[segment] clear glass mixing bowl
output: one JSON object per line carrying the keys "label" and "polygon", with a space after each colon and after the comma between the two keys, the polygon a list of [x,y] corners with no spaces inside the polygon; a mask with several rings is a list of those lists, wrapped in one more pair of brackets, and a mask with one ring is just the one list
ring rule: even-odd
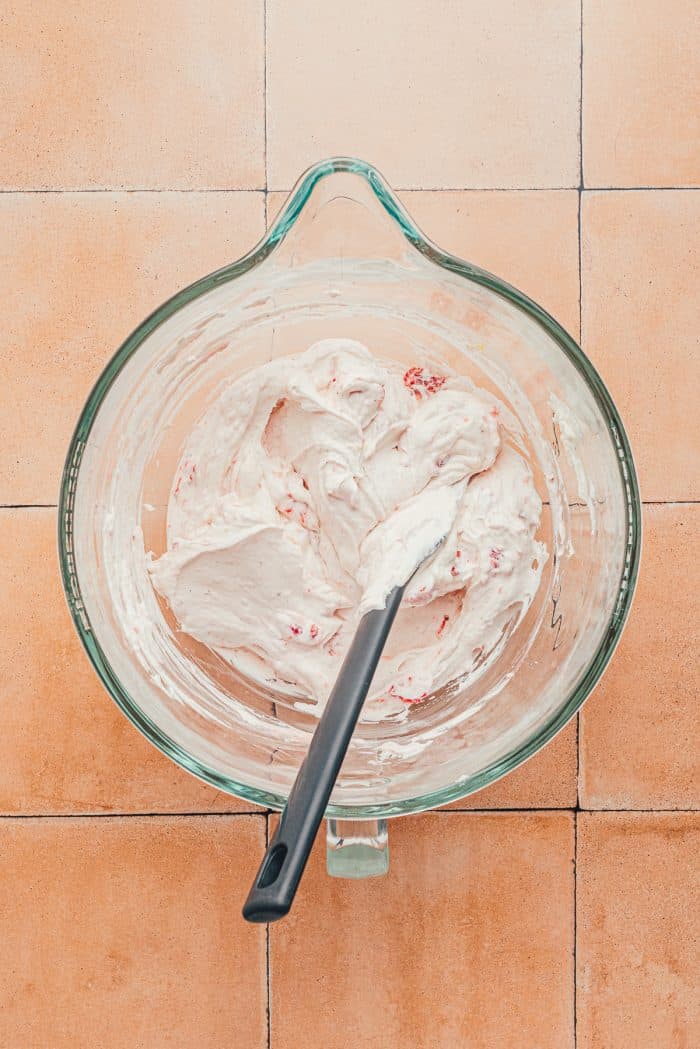
{"label": "clear glass mixing bowl", "polygon": [[329,855],[332,871],[348,874],[372,873],[386,866],[384,818],[439,806],[484,787],[528,759],[566,724],[598,681],[616,645],[630,606],[640,553],[640,501],[630,448],[615,406],[596,371],[570,336],[540,307],[501,280],[440,250],[423,236],[375,169],[355,159],[334,159],[316,165],[302,177],[267,236],[246,257],[182,290],[143,322],[112,358],[86,403],[69,449],[60,495],[59,538],[64,587],[79,635],[107,691],[143,734],[181,766],[222,790],[273,808],[282,808],[316,722],[314,717],[295,708],[292,698],[255,684],[181,631],[148,583],[143,550],[164,550],[167,499],[185,435],[225,380],[264,361],[303,350],[321,337],[354,336],[378,354],[407,363],[435,359],[499,392],[523,423],[539,489],[545,501],[541,533],[550,551],[539,593],[523,622],[503,641],[488,668],[440,690],[401,720],[359,725],[332,798]]}

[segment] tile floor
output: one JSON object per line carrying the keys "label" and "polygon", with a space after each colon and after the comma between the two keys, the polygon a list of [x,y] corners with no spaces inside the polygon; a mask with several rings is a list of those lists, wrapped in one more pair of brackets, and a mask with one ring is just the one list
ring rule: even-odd
{"label": "tile floor", "polygon": [[[0,888],[0,1046],[15,1049],[177,1047],[419,1049],[690,1049],[700,1044],[697,936],[700,778],[697,598],[700,515],[697,300],[700,259],[700,23],[692,0],[466,0],[455,2],[227,0],[105,4],[50,0],[0,14],[0,202],[1,388],[0,514],[5,540],[0,557],[0,851],[4,865]],[[267,931],[242,924],[238,909],[266,838],[268,814],[197,783],[144,743],[101,691],[74,636],[60,590],[54,551],[57,483],[72,422],[97,373],[125,334],[171,291],[238,255],[257,239],[303,167],[337,150],[376,162],[431,237],[524,288],[578,335],[612,389],[633,439],[645,501],[645,556],[636,604],[617,656],[576,724],[509,778],[460,804],[392,826],[392,869],[387,879],[359,884],[327,880],[318,849],[291,919]]]}

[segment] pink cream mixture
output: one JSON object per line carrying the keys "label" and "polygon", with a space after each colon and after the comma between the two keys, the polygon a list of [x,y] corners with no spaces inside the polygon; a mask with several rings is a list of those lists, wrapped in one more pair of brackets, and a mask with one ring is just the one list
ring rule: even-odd
{"label": "pink cream mixture", "polygon": [[407,370],[348,339],[328,339],[299,354],[262,365],[231,382],[212,403],[189,435],[172,487],[168,508],[167,551],[148,564],[154,586],[169,604],[183,629],[254,679],[291,694],[301,703],[323,705],[362,613],[382,606],[391,588],[407,580],[426,549],[449,528],[448,536],[437,553],[412,579],[372,687],[364,717],[406,716],[409,705],[425,701],[434,691],[492,658],[504,633],[523,617],[539,585],[547,548],[536,538],[542,510],[530,466],[509,426],[509,414],[497,398],[462,377],[417,364]]}

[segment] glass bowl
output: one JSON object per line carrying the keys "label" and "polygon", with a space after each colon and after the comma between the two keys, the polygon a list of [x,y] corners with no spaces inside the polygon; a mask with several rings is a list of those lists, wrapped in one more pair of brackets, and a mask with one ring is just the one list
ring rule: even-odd
{"label": "glass bowl", "polygon": [[625,430],[602,380],[574,340],[544,310],[504,281],[439,249],[421,233],[377,171],[360,160],[337,158],[317,164],[303,175],[267,235],[248,255],[177,293],[145,320],[117,351],[89,395],[71,442],[61,484],[59,515],[60,560],[66,596],[82,643],[108,692],[141,733],[178,764],[219,789],[273,809],[282,808],[316,722],[312,714],[296,708],[291,697],[260,686],[181,631],[149,583],[144,552],[164,550],[167,497],[186,433],[226,380],[266,360],[301,351],[321,337],[356,337],[376,353],[410,364],[428,359],[473,377],[478,384],[497,391],[522,423],[544,507],[541,532],[550,552],[537,597],[521,625],[509,635],[483,673],[470,673],[410,709],[407,718],[358,726],[330,805],[330,868],[343,874],[373,873],[386,867],[385,826],[372,821],[440,806],[481,789],[520,765],[553,737],[577,711],[599,679],[619,639],[631,602],[640,555],[640,502],[635,470]]}

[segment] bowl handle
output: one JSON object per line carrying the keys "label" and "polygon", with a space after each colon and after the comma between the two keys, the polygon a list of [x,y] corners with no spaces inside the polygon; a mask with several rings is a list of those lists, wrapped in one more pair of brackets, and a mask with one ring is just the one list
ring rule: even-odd
{"label": "bowl handle", "polygon": [[354,820],[328,819],[327,824],[327,870],[331,876],[341,878],[359,878],[379,876],[387,873],[389,866],[388,829],[386,820]]}

